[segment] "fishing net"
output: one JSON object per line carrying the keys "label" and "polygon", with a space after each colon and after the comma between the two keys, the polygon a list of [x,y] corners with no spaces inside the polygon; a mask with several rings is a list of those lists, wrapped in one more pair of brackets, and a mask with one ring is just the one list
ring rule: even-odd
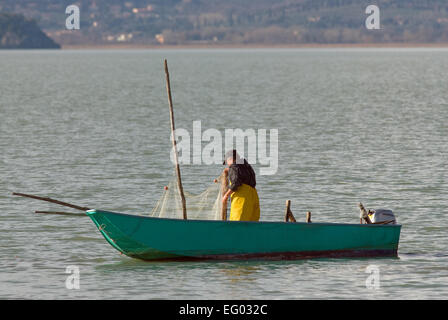
{"label": "fishing net", "polygon": [[[197,195],[184,191],[186,202],[187,219],[213,220],[221,220],[222,202],[222,185],[225,179],[224,174],[220,174],[222,175],[217,179],[204,191]],[[169,183],[162,196],[157,202],[155,208],[150,212],[149,216],[153,217],[183,219],[182,203],[177,181],[175,176]]]}

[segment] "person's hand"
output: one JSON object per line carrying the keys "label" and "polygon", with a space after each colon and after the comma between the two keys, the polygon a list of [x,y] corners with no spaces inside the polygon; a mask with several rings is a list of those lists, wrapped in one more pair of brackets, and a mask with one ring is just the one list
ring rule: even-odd
{"label": "person's hand", "polygon": [[222,203],[225,204],[227,203],[228,199],[228,195],[224,195],[222,199]]}

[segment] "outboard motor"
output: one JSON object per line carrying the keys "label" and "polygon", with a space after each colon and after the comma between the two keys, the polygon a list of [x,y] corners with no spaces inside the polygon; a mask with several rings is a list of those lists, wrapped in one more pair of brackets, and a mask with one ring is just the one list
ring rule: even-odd
{"label": "outboard motor", "polygon": [[364,223],[363,222],[364,219],[367,224],[397,224],[396,219],[394,214],[392,210],[384,209],[370,210],[366,210],[362,203],[359,203],[360,213],[360,223]]}
{"label": "outboard motor", "polygon": [[396,224],[396,219],[394,214],[392,210],[384,209],[378,209],[376,210],[369,210],[369,211],[368,215],[372,223],[379,224]]}

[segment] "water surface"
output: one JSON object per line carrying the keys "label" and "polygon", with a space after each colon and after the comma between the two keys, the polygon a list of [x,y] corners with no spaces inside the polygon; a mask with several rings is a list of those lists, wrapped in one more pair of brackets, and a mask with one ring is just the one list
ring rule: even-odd
{"label": "water surface", "polygon": [[[63,299],[306,299],[439,299],[448,297],[447,206],[448,104],[448,51],[441,49],[259,49],[255,50],[223,50],[35,51],[1,51],[0,59],[0,298]],[[281,220],[286,199],[292,199],[292,210],[297,219],[305,221],[305,211],[311,211],[315,222],[359,222],[357,204],[360,200],[369,208],[390,208],[395,212],[402,227],[398,259],[326,259],[268,262],[151,263],[134,260],[121,255],[106,242],[88,218],[33,214],[35,210],[62,210],[52,204],[11,196],[14,191],[48,196],[85,206],[127,213],[149,212],[173,174],[170,160],[169,120],[163,65],[164,57],[169,60],[177,127],[192,131],[192,121],[201,120],[203,128],[279,129],[279,169],[275,175],[257,177],[263,220]],[[222,165],[182,166],[185,189],[191,192],[202,191],[220,172]],[[81,289],[67,290],[65,268],[70,265],[80,266]],[[373,264],[380,268],[380,290],[366,289],[366,267]]]}

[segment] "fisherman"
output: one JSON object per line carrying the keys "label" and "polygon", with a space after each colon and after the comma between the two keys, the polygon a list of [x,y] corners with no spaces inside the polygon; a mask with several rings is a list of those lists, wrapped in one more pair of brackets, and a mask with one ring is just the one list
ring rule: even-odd
{"label": "fisherman", "polygon": [[258,221],[260,217],[260,211],[258,194],[255,188],[256,184],[256,180],[255,173],[251,165],[247,161],[246,159],[241,158],[235,150],[230,150],[226,152],[223,164],[224,166],[227,162],[228,167],[224,170],[228,170],[229,184],[229,189],[223,196],[222,202],[225,204],[230,196],[231,199],[230,220],[237,221]]}

